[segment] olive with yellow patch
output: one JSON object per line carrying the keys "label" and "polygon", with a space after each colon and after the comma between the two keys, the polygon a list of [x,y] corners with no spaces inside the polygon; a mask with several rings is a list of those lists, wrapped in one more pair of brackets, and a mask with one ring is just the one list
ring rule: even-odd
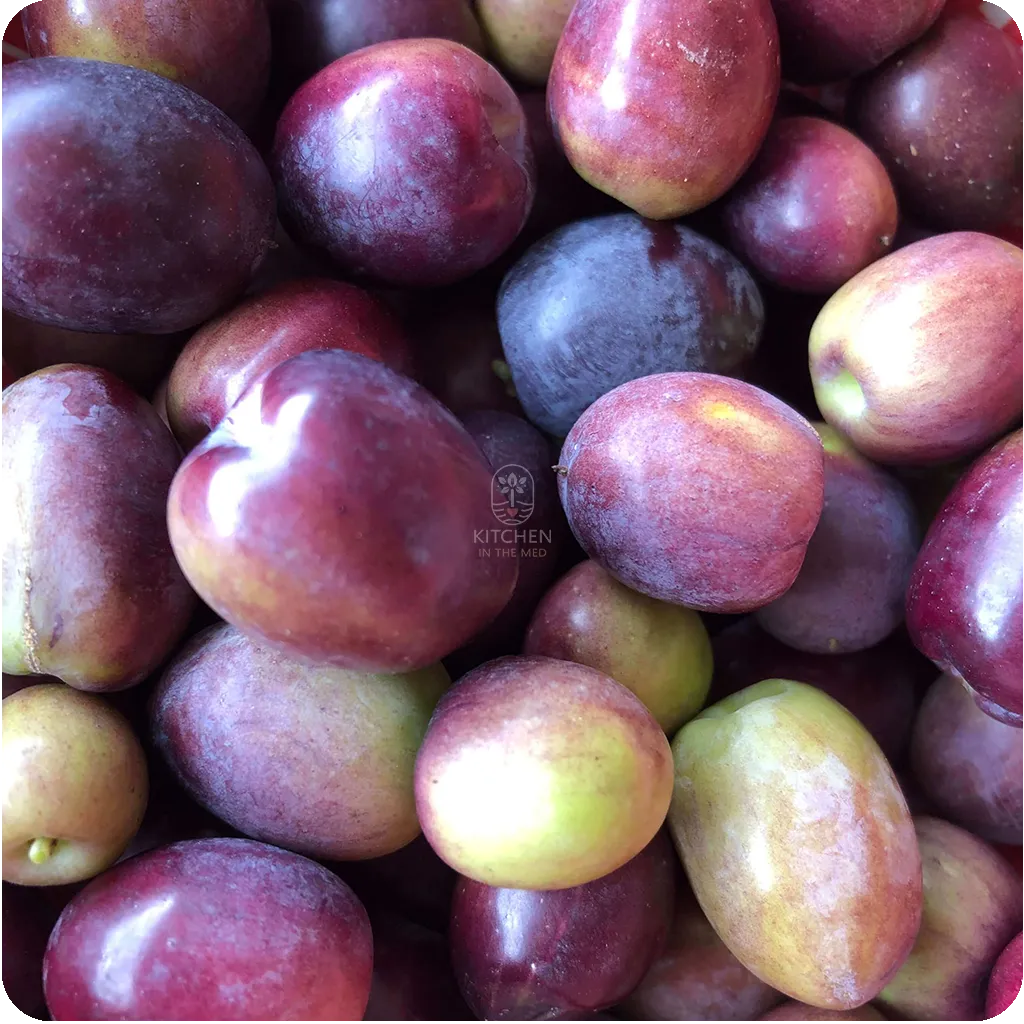
{"label": "olive with yellow patch", "polygon": [[531,85],[543,87],[547,81],[558,42],[574,4],[574,0],[477,0],[477,14],[498,64],[517,78]]}
{"label": "olive with yellow patch", "polygon": [[4,784],[2,828],[3,881],[32,886],[61,885],[85,880],[105,870],[122,854],[142,822],[148,798],[148,778],[145,755],[126,718],[100,698],[57,683],[27,687],[3,699],[2,767]]}
{"label": "olive with yellow patch", "polygon": [[544,657],[507,657],[486,663],[463,677],[439,702],[418,755],[415,780],[417,811],[425,836],[437,854],[459,873],[487,885],[521,889],[560,889],[586,884],[621,867],[651,841],[665,819],[672,788],[671,752],[666,737],[650,713],[632,693],[611,678],[586,666]]}
{"label": "olive with yellow patch", "polygon": [[2,663],[4,673],[15,675],[52,675],[81,690],[103,691],[122,689],[144,680],[170,654],[187,627],[196,599],[172,554],[166,522],[167,495],[182,454],[153,407],[112,374],[93,366],[65,364],[47,367],[14,382],[3,393],[2,489],[0,511],[5,523],[2,565]]}
{"label": "olive with yellow patch", "polygon": [[440,663],[407,673],[366,673],[294,660],[250,639],[223,622],[197,635],[174,659],[155,690],[150,704],[154,742],[190,795],[216,815],[250,837],[315,857],[336,860],[359,860],[391,854],[419,836],[413,793],[413,765],[434,707],[451,682]]}
{"label": "olive with yellow patch", "polygon": [[622,384],[593,403],[571,428],[561,451],[560,495],[570,526],[585,552],[621,583],[648,596],[703,612],[750,612],[782,595],[795,580],[822,510],[824,480],[822,444],[809,423],[778,399],[747,383],[708,373],[683,372],[651,375]]}
{"label": "olive with yellow patch", "polygon": [[945,461],[972,453],[1006,431],[1022,413],[1022,262],[1022,249],[992,236],[971,232],[957,232],[925,238],[872,264],[840,288],[824,306],[811,329],[809,348],[811,375],[818,407],[829,424],[849,437],[859,451],[877,461],[896,464],[924,464]]}
{"label": "olive with yellow patch", "polygon": [[729,190],[751,162],[768,130],[779,87],[780,74],[778,37],[770,0],[733,0],[728,4],[691,0],[577,0],[556,49],[547,89],[551,124],[568,158],[582,178],[647,218],[671,219],[705,206]]}
{"label": "olive with yellow patch", "polygon": [[637,695],[669,735],[700,711],[707,696],[712,676],[712,653],[710,640],[698,612],[651,598],[622,585],[595,562],[586,560],[573,568],[552,586],[536,609],[524,640],[524,654],[549,656],[587,665],[609,675]]}
{"label": "olive with yellow patch", "polygon": [[182,84],[212,102],[244,127],[255,118],[267,88],[270,65],[270,28],[266,0],[219,0],[215,3],[192,0],[158,0],[144,3],[119,0],[42,0],[26,7],[22,14],[26,44],[32,57],[59,56],[80,57],[141,68]]}
{"label": "olive with yellow patch", "polygon": [[887,760],[864,727],[837,702],[813,687],[792,680],[766,679],[708,708],[679,732],[673,743],[675,783],[668,824],[697,897],[710,922],[734,955],[759,978],[792,998],[825,1009],[851,1009],[872,1000],[898,970],[914,942],[921,916],[921,864],[909,809]]}

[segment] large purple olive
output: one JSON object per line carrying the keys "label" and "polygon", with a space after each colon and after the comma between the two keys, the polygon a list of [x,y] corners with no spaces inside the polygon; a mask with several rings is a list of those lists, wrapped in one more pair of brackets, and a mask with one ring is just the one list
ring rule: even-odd
{"label": "large purple olive", "polygon": [[498,321],[504,350],[519,399],[532,422],[562,438],[588,406],[618,385],[637,378],[670,371],[701,371],[726,374],[739,370],[757,348],[764,320],[761,297],[751,275],[727,250],[681,224],[659,224],[626,212],[577,222],[562,227],[531,247],[505,277],[498,299]]}
{"label": "large purple olive", "polygon": [[7,64],[3,70],[3,308],[44,323],[77,331],[168,333],[194,326],[214,314],[241,293],[271,245],[274,231],[274,195],[264,162],[241,130],[220,110],[190,90],[150,72],[126,66],[76,58],[53,57]]}
{"label": "large purple olive", "polygon": [[850,114],[858,134],[876,151],[887,167],[903,203],[925,223],[941,229],[996,231],[1010,225],[1021,226],[1022,74],[1020,49],[1001,31],[972,11],[943,17],[925,37],[858,83],[850,99]]}
{"label": "large purple olive", "polygon": [[464,877],[458,882],[453,900],[450,935],[456,978],[469,1005],[482,1020],[545,1020],[593,1012],[616,1004],[637,986],[664,944],[673,915],[677,858],[664,830],[639,854],[617,870],[587,884],[549,892],[493,887]]}
{"label": "large purple olive", "polygon": [[973,690],[981,707],[995,717],[1020,725],[1022,709],[1022,583],[1024,576],[1021,563],[1024,465],[1022,461],[1022,433],[1018,430],[995,445],[975,462],[952,491],[929,530],[914,566],[907,595],[907,627],[917,647],[945,671],[959,675]]}
{"label": "large purple olive", "polygon": [[508,248],[526,221],[534,196],[533,162],[524,112],[512,89],[492,66],[468,48],[446,40],[418,39],[378,43],[336,61],[302,86],[289,102],[278,124],[272,157],[286,224],[298,240],[324,250],[344,269],[399,286],[436,286],[455,282],[486,266]]}

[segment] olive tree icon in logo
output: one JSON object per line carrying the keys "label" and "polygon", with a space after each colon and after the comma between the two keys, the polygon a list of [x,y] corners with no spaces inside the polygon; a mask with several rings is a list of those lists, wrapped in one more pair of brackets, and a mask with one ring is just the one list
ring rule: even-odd
{"label": "olive tree icon in logo", "polygon": [[501,467],[493,474],[491,485],[491,507],[496,519],[504,525],[513,527],[525,523],[530,517],[534,508],[534,480],[530,471],[520,465],[510,464]]}

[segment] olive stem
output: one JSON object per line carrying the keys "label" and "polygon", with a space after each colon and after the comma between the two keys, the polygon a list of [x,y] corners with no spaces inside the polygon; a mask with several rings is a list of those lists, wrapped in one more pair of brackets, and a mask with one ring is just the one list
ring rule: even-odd
{"label": "olive stem", "polygon": [[30,861],[35,864],[40,865],[45,863],[49,860],[55,849],[57,844],[57,840],[49,837],[41,837],[33,840],[29,846],[28,855]]}

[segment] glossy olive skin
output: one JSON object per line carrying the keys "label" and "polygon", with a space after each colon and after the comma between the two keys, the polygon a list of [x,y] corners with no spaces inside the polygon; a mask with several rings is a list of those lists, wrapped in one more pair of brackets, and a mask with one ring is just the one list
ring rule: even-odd
{"label": "glossy olive skin", "polygon": [[945,15],[920,42],[892,59],[857,85],[850,98],[849,112],[856,131],[877,152],[889,170],[902,202],[924,223],[940,229],[999,232],[1009,227],[1021,227],[1022,81],[1020,50],[1004,33],[972,11]]}
{"label": "glossy olive skin", "polygon": [[677,1021],[690,1020],[751,1020],[780,1001],[783,996],[749,971],[735,958],[715,932],[700,907],[688,883],[679,880],[672,924],[666,946],[643,979],[622,1005],[621,1009],[625,1016],[632,1019]]}
{"label": "glossy olive skin", "polygon": [[957,674],[972,688],[981,707],[998,719],[1020,725],[1022,710],[1021,667],[1022,651],[1022,571],[1018,555],[1022,542],[1024,460],[1022,456],[1022,433],[1018,430],[995,445],[978,459],[956,485],[928,531],[913,570],[907,594],[907,626],[915,645],[945,671]]}
{"label": "glossy olive skin", "polygon": [[783,76],[786,80],[806,84],[831,82],[857,75],[876,67],[892,54],[911,43],[926,31],[942,10],[944,0],[865,0],[852,4],[839,0],[773,0],[783,54]]}
{"label": "glossy olive skin", "polygon": [[159,665],[184,633],[196,600],[172,554],[165,518],[167,492],[182,456],[172,436],[149,404],[106,370],[66,363],[25,376],[3,392],[4,499],[9,523],[3,550],[3,666],[5,673],[53,675],[82,690],[116,690],[138,683]]}
{"label": "glossy olive skin", "polygon": [[750,971],[789,997],[828,1009],[851,1010],[874,998],[899,969],[913,945],[921,919],[921,860],[908,807],[890,766],[863,726],[837,703],[817,689],[798,682],[766,679],[708,708],[682,728],[674,740],[675,786],[668,824],[698,901],[723,941]]}
{"label": "glossy olive skin", "polygon": [[744,382],[705,373],[669,373],[650,376],[621,385],[598,400],[581,416],[566,438],[560,458],[559,490],[571,529],[586,552],[620,581],[651,597],[708,612],[741,612],[761,606],[782,594],[795,579],[822,511],[824,480],[822,443],[809,424],[782,402]]}
{"label": "glossy olive skin", "polygon": [[304,0],[274,0],[272,10],[274,33],[274,63],[284,80],[294,88],[334,61],[354,51],[377,43],[406,38],[436,38],[453,40],[479,52],[483,50],[482,34],[469,0]]}
{"label": "glossy olive skin", "polygon": [[849,654],[816,654],[795,650],[772,637],[759,627],[754,616],[750,616],[717,633],[713,641],[715,672],[707,704],[711,704],[764,679],[781,678],[807,683],[825,692],[849,711],[866,727],[891,763],[900,763],[908,747],[917,709],[917,690],[934,677],[934,670],[928,661],[919,655],[902,634],[892,637],[875,647]]}
{"label": "glossy olive skin", "polygon": [[977,232],[951,232],[917,241],[873,263],[840,288],[822,308],[809,334],[809,360],[816,401],[824,419],[870,459],[894,465],[929,465],[973,454],[1009,430],[1021,416],[1024,369],[1022,268],[1024,252],[1007,241]]}
{"label": "glossy olive skin", "polygon": [[240,396],[261,374],[299,352],[335,348],[356,352],[381,361],[401,373],[410,373],[413,359],[405,336],[394,316],[381,301],[357,286],[325,279],[307,278],[283,282],[245,301],[196,331],[176,361],[168,383],[167,410],[173,431],[187,451],[196,445],[220,422]]}
{"label": "glossy olive skin", "polygon": [[272,159],[284,222],[298,240],[325,250],[344,270],[400,286],[439,286],[463,279],[497,258],[512,242],[526,221],[534,196],[533,160],[523,111],[513,91],[493,67],[466,47],[443,39],[384,42],[343,57],[303,85],[288,103],[277,126]]}
{"label": "glossy olive skin", "polygon": [[814,424],[825,449],[825,506],[798,576],[787,592],[755,613],[762,628],[791,647],[814,653],[847,653],[872,647],[894,631],[903,620],[905,591],[921,535],[909,495],[898,480],[860,456],[844,438],[825,424]]}
{"label": "glossy olive skin", "polygon": [[175,81],[204,97],[244,127],[252,122],[266,90],[270,67],[270,28],[266,0],[220,0],[216,3],[125,3],[113,0],[43,0],[25,7],[22,18],[28,51],[32,57],[66,56],[88,58],[139,67]]}
{"label": "glossy olive skin", "polygon": [[[465,675],[439,702],[418,755],[415,776],[417,811],[423,831],[434,850],[459,873],[489,885],[515,889],[556,890],[589,883],[621,867],[651,842],[664,820],[671,792],[671,757],[666,737],[642,703],[624,686],[588,667],[544,657],[507,657],[488,662]],[[545,805],[546,813],[538,816],[536,807]]]}
{"label": "glossy olive skin", "polygon": [[419,385],[368,357],[332,349],[302,353],[272,369],[251,386],[220,425],[186,458],[173,483],[167,507],[171,541],[186,574],[210,606],[243,632],[293,656],[364,671],[406,671],[432,664],[462,644],[493,619],[510,598],[517,576],[517,556],[491,557],[475,538],[494,521],[490,506],[491,469],[464,427]]}
{"label": "glossy olive skin", "polygon": [[360,1020],[371,988],[372,940],[367,913],[349,888],[328,870],[301,856],[248,840],[212,839],[183,842],[149,852],[119,865],[92,882],[66,908],[49,941],[44,968],[46,1002],[55,1020],[266,1019]]}
{"label": "glossy olive skin", "polygon": [[1024,794],[1022,790],[1022,767],[1024,740],[1021,729],[998,721],[978,708],[966,687],[958,679],[944,674],[936,680],[925,697],[915,723],[911,751],[911,763],[915,779],[938,813],[949,820],[990,841],[1021,845],[1024,825]]}
{"label": "glossy olive skin", "polygon": [[799,291],[830,293],[891,249],[897,228],[897,201],[892,185],[879,158],[851,132],[829,121],[813,117],[787,117],[775,120],[752,167],[723,202],[723,215],[732,250],[773,284]]}
{"label": "glossy olive skin", "polygon": [[3,72],[4,115],[3,254],[4,308],[53,326],[82,331],[168,333],[188,328],[211,316],[240,294],[270,245],[274,227],[274,196],[269,176],[254,146],[226,115],[194,93],[153,73],[125,66],[75,58],[56,57],[5,64]]}
{"label": "glossy olive skin", "polygon": [[648,218],[670,219],[701,208],[723,194],[744,172],[766,133],[779,89],[779,47],[774,17],[768,0],[735,0],[727,5],[705,3],[699,0],[577,0],[560,39],[547,87],[551,123],[570,161],[584,179]]}
{"label": "glossy olive skin", "polygon": [[491,887],[462,877],[456,885],[449,932],[456,979],[469,1005],[480,1020],[552,1020],[597,1011],[616,1004],[634,989],[664,944],[671,923],[678,861],[666,833],[662,831],[634,858],[614,872],[588,884],[551,892]]}
{"label": "glossy olive skin", "polygon": [[758,346],[764,318],[761,296],[747,269],[717,244],[682,225],[654,223],[626,212],[564,225],[530,248],[505,277],[498,298],[498,326],[517,395],[529,419],[557,437],[564,437],[583,411],[602,395],[628,380],[669,371],[701,371],[727,374],[740,368]]}

